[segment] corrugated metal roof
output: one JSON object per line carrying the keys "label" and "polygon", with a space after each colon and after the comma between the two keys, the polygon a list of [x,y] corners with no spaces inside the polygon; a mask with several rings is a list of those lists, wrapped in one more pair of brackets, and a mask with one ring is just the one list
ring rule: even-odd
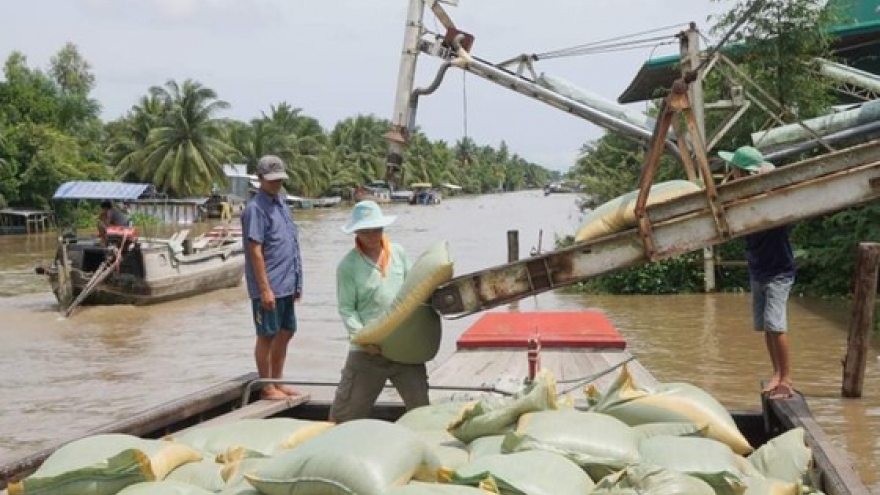
{"label": "corrugated metal roof", "polygon": [[[832,50],[848,64],[868,72],[877,73],[878,67],[875,55],[876,46],[880,41],[880,2],[876,0],[830,0],[826,7],[834,9],[842,23],[827,30],[832,36]],[[679,58],[678,54],[650,59],[645,62],[629,85],[618,98],[619,103],[624,104],[649,100],[665,96],[675,79],[681,76],[678,66]],[[725,47],[724,52],[728,53],[747,49],[740,45]],[[866,48],[866,54],[861,56],[853,51],[861,47]]]}
{"label": "corrugated metal roof", "polygon": [[99,181],[72,181],[64,183],[58,188],[53,196],[54,200],[73,200],[77,199],[100,200],[136,200],[148,192],[152,192],[152,184],[147,184]]}

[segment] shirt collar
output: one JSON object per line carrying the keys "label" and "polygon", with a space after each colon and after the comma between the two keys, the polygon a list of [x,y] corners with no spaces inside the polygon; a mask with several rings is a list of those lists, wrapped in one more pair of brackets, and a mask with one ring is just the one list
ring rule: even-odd
{"label": "shirt collar", "polygon": [[282,195],[280,193],[275,196],[270,195],[262,189],[258,189],[258,197],[262,197],[264,201],[278,205],[283,205],[284,203],[282,199]]}

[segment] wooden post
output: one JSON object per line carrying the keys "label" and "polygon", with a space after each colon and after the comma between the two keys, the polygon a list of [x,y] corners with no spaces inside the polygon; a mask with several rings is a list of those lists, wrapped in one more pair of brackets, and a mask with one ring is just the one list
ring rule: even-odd
{"label": "wooden post", "polygon": [[858,398],[862,396],[862,392],[870,337],[874,324],[874,312],[878,282],[878,266],[880,266],[880,243],[860,243],[858,247],[854,280],[853,313],[850,323],[847,344],[847,351],[843,363],[844,370],[843,374],[842,397]]}
{"label": "wooden post", "polygon": [[507,233],[507,241],[508,263],[513,262],[519,260],[519,241],[518,230],[508,230]]}
{"label": "wooden post", "polygon": [[[507,252],[508,264],[519,260],[519,234],[518,230],[507,230]],[[510,303],[509,308],[513,310],[518,309],[518,301]]]}

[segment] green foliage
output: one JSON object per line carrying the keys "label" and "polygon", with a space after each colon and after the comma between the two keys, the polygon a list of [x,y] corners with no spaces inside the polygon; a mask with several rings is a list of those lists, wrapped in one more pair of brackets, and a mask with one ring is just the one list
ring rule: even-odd
{"label": "green foliage", "polygon": [[[726,97],[727,87],[719,77],[723,75],[743,85],[752,95],[760,98],[764,105],[774,110],[785,123],[825,114],[834,102],[831,79],[823,78],[815,69],[815,58],[833,59],[830,46],[833,40],[829,32],[836,19],[836,12],[825,7],[825,0],[791,0],[784,2],[764,2],[730,38],[725,48],[748,79],[723,66],[708,78],[706,86],[707,101]],[[779,124],[754,104],[719,144],[719,149],[731,149],[750,143],[750,134]],[[712,0],[718,2],[726,1],[735,5],[719,17],[711,32],[719,36],[729,30],[752,7],[752,0]],[[708,128],[718,124],[723,115],[711,113],[707,118]],[[753,81],[757,88],[747,81]]]}
{"label": "green foliage", "polygon": [[153,227],[158,225],[162,223],[161,218],[142,212],[136,212],[129,215],[129,220],[133,225],[141,227]]}
{"label": "green foliage", "polygon": [[103,157],[98,140],[101,132],[101,123],[98,117],[99,105],[88,97],[94,82],[89,65],[79,54],[75,45],[68,44],[52,58],[48,75],[40,70],[28,67],[26,57],[17,51],[10,54],[4,65],[5,80],[0,81],[0,192],[11,204],[42,208],[50,207],[49,200],[60,183],[74,179],[105,179],[110,176],[103,164]]}
{"label": "green foliage", "polygon": [[191,80],[187,80],[180,84],[175,81],[169,81],[162,87],[150,87],[150,98],[142,100],[148,107],[134,107],[129,128],[146,134],[131,133],[135,140],[125,137],[111,145],[119,177],[134,177],[139,180],[152,182],[161,192],[180,197],[209,194],[213,184],[226,181],[221,167],[234,155],[234,149],[223,140],[221,123],[216,117],[217,112],[229,107],[228,103],[218,99],[215,91]]}
{"label": "green foliage", "polygon": [[876,220],[880,214],[880,205],[873,204],[866,206],[845,210],[833,215],[801,223],[793,230],[792,241],[803,254],[799,264],[798,285],[805,291],[812,294],[824,296],[846,296],[852,293],[857,247],[860,242],[880,242],[880,224]]}
{"label": "green foliage", "polygon": [[[285,187],[292,193],[305,196],[346,195],[353,187],[385,176],[386,134],[391,122],[369,115],[358,115],[339,122],[330,130],[323,129],[318,120],[287,102],[270,106],[269,110],[248,123],[222,118],[219,113],[230,106],[210,88],[194,80],[168,81],[162,86],[154,86],[121,118],[105,124],[99,120],[100,104],[90,96],[97,82],[91,67],[75,45],[67,43],[51,59],[47,71],[29,67],[23,53],[11,52],[4,65],[4,79],[0,81],[0,193],[12,206],[47,207],[52,193],[62,182],[76,179],[139,181],[153,183],[159,191],[178,197],[208,194],[215,184],[224,184],[223,163],[245,163],[253,174],[258,158],[266,154],[280,155],[287,165],[290,178]],[[465,138],[454,144],[430,140],[418,129],[412,134],[406,156],[403,187],[412,182],[454,183],[473,193],[544,186],[553,173],[510,152],[502,141],[497,150]]]}
{"label": "green foliage", "polygon": [[[702,289],[703,279],[702,272],[699,268],[702,255],[697,253],[691,253],[685,255],[656,262],[621,270],[591,278],[574,286],[574,291],[598,294],[625,294],[629,295],[648,294],[667,294],[687,292],[697,292]],[[556,247],[561,248],[573,245],[573,235],[556,240]]]}
{"label": "green foliage", "polygon": [[[831,59],[829,28],[835,24],[837,13],[820,0],[793,0],[785,2],[764,2],[731,37],[725,47],[725,53],[738,64],[740,74],[719,63],[707,78],[704,87],[707,102],[729,97],[729,80],[744,85],[751,95],[759,96],[764,105],[779,111],[783,121],[790,122],[826,113],[834,102],[830,81],[820,77],[813,66],[816,57]],[[876,241],[880,235],[876,220],[880,207],[872,205],[801,223],[795,227],[792,238],[799,266],[798,290],[821,295],[846,295],[851,291],[856,245],[862,241]],[[612,132],[585,146],[570,176],[584,184],[587,193],[600,196],[599,201],[606,201],[636,188],[644,154],[641,147]],[[593,279],[584,284],[583,290],[617,293],[660,293],[702,290],[702,252],[670,260],[636,267]],[[739,262],[741,266],[719,265],[715,272],[718,291],[748,290],[748,270],[741,265],[745,258],[744,241],[736,240],[715,247],[716,259]],[[778,124],[756,105],[752,106],[719,144],[719,149],[732,149],[751,142],[752,133]],[[712,31],[717,35],[726,34],[754,3],[750,0],[734,1],[730,10],[719,17]],[[683,177],[681,165],[661,161],[656,182]],[[710,111],[707,115],[707,129],[713,130],[724,116]]]}

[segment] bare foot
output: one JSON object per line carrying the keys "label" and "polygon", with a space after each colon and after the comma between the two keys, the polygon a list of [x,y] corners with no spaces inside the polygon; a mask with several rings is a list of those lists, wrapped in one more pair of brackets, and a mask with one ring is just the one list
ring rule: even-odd
{"label": "bare foot", "polygon": [[774,391],[780,384],[780,380],[778,376],[773,376],[769,381],[762,390],[762,393],[769,393]]}
{"label": "bare foot", "polygon": [[780,399],[787,399],[792,397],[794,392],[791,383],[780,383],[774,390],[769,393],[768,398],[773,400]]}
{"label": "bare foot", "polygon": [[277,388],[283,393],[290,397],[294,397],[302,394],[300,392],[290,385],[278,385]]}
{"label": "bare foot", "polygon": [[261,399],[268,400],[285,400],[289,397],[287,394],[278,388],[272,385],[268,385],[263,388],[261,395]]}

